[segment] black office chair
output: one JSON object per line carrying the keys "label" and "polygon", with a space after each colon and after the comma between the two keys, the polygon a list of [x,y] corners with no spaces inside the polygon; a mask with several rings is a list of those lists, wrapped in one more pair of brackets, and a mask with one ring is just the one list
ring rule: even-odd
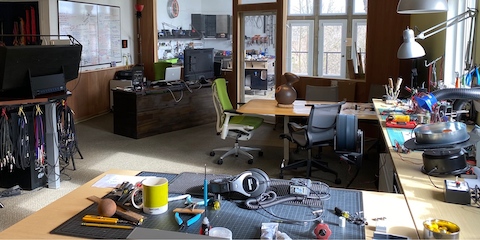
{"label": "black office chair", "polygon": [[289,133],[281,136],[297,144],[303,149],[308,150],[307,159],[296,161],[288,165],[282,162],[280,173],[280,178],[283,178],[283,170],[294,169],[302,167],[306,167],[306,177],[310,179],[311,175],[312,167],[335,175],[335,183],[340,184],[342,180],[338,177],[338,173],[329,167],[327,163],[319,160],[312,157],[312,148],[315,147],[333,146],[334,150],[343,159],[350,163],[357,164],[357,172],[352,180],[347,186],[349,186],[358,174],[361,164],[363,153],[363,133],[358,128],[358,121],[356,115],[339,115],[342,105],[346,102],[340,102],[336,104],[320,105],[312,106],[307,125],[302,126],[294,122],[288,123]]}
{"label": "black office chair", "polygon": [[295,169],[306,166],[307,170],[306,176],[308,179],[311,175],[311,168],[314,167],[326,172],[334,174],[336,178],[334,182],[340,185],[341,181],[338,177],[338,173],[328,167],[326,163],[312,158],[312,148],[318,146],[333,146],[334,142],[336,121],[339,113],[344,102],[341,102],[336,104],[316,105],[312,106],[309,116],[307,125],[300,125],[295,122],[289,122],[288,125],[289,133],[282,136],[297,144],[302,149],[307,149],[307,159],[294,162],[288,165],[282,162],[280,174],[280,178],[283,178],[283,170],[291,169]]}

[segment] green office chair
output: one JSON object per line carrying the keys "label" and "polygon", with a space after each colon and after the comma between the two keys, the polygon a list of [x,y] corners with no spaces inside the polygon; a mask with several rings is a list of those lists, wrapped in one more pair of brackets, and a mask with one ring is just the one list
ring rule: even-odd
{"label": "green office chair", "polygon": [[214,81],[212,85],[213,94],[213,100],[217,116],[216,127],[217,134],[221,136],[222,140],[228,137],[235,139],[235,143],[233,148],[228,148],[230,147],[213,149],[209,155],[214,156],[216,151],[226,151],[217,162],[218,164],[222,164],[225,157],[234,154],[236,158],[240,154],[250,157],[249,158],[248,163],[253,164],[253,155],[248,152],[251,151],[258,151],[258,155],[262,157],[263,153],[260,148],[245,147],[239,145],[239,140],[245,141],[250,139],[253,134],[253,130],[257,129],[262,124],[264,120],[263,118],[243,115],[240,113],[236,112],[231,103],[227,91],[226,79],[220,78]]}

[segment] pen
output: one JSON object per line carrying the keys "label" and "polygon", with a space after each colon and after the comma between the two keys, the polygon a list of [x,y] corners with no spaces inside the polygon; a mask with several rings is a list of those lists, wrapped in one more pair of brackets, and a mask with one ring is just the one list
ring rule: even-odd
{"label": "pen", "polygon": [[92,223],[88,223],[82,222],[81,224],[82,226],[99,227],[109,228],[124,229],[134,229],[134,227],[132,226],[118,225],[112,224],[108,224]]}

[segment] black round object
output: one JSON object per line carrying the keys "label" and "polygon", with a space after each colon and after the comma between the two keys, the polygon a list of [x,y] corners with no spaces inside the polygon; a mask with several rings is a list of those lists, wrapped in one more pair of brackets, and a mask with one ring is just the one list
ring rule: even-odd
{"label": "black round object", "polygon": [[422,155],[424,165],[421,171],[429,175],[435,176],[446,175],[456,175],[465,172],[468,168],[466,161],[466,157],[463,149],[459,148],[451,148],[447,149],[426,149]]}

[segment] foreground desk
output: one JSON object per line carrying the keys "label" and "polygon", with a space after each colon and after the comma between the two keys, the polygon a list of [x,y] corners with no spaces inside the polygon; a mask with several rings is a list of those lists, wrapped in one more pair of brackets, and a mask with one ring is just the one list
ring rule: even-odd
{"label": "foreground desk", "polygon": [[[444,196],[443,189],[438,189],[431,184],[430,179],[436,186],[444,188],[444,179],[449,179],[454,180],[455,176],[435,177],[430,178],[421,172],[421,168],[423,164],[422,155],[422,151],[416,151],[405,154],[400,154],[394,151],[384,121],[378,112],[378,118],[382,127],[383,133],[394,168],[395,173],[398,177],[399,184],[408,205],[416,226],[419,232],[419,235],[423,237],[423,222],[430,218],[435,218],[447,220],[456,223],[460,228],[460,238],[465,239],[478,239],[480,235],[480,229],[478,226],[478,220],[480,216],[480,208],[469,206],[448,203],[444,201]],[[384,109],[392,108],[392,105],[388,105],[380,100],[375,99],[374,104],[377,111]]]}
{"label": "foreground desk", "polygon": [[[245,114],[268,115],[283,116],[284,121],[283,125],[284,129],[284,133],[288,133],[288,127],[289,117],[305,117],[309,116],[311,107],[308,105],[315,104],[331,104],[334,102],[316,101],[312,101],[296,100],[291,108],[287,108],[277,107],[277,103],[276,100],[270,99],[253,99],[240,107],[237,111]],[[366,105],[370,106],[370,104],[356,103],[345,103],[342,107],[341,114],[353,114],[357,115],[358,119],[377,121],[377,116],[375,111],[369,111],[362,106]],[[287,162],[289,159],[289,142],[286,138],[284,141],[284,158]],[[354,110],[357,105],[359,110]]]}
{"label": "foreground desk", "polygon": [[[30,238],[39,239],[67,239],[74,238],[62,235],[51,234],[49,232],[64,222],[90,205],[92,204],[86,197],[94,195],[99,196],[103,196],[112,190],[109,188],[100,188],[92,187],[93,184],[107,174],[136,175],[139,171],[121,170],[111,170],[91,180],[68,194],[36,212],[14,225],[0,233],[0,239],[26,239]],[[385,217],[388,219],[388,232],[394,234],[399,234],[407,236],[413,239],[417,239],[418,237],[405,201],[402,195],[396,194],[362,191],[365,215],[370,224],[365,227],[366,235],[366,239],[372,239],[375,224],[372,218]],[[387,203],[389,204],[378,204],[379,202]]]}

